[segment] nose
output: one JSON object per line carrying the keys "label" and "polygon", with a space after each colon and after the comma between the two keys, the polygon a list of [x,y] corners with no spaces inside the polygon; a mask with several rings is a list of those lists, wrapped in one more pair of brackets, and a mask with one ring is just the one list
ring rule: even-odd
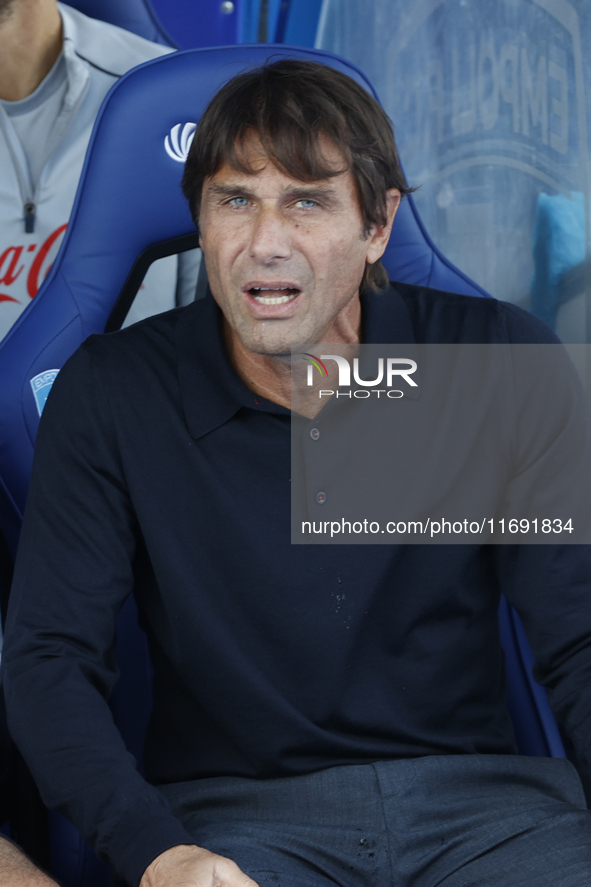
{"label": "nose", "polygon": [[279,206],[261,204],[253,219],[252,224],[250,243],[250,257],[264,264],[270,264],[287,259],[291,256],[292,247],[291,242],[291,233],[289,221],[284,217]]}

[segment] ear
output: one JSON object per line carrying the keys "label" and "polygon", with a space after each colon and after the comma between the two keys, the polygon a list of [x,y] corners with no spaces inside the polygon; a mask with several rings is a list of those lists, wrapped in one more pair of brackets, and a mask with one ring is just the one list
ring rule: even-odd
{"label": "ear", "polygon": [[374,226],[368,239],[368,247],[366,259],[368,264],[373,264],[380,259],[386,248],[390,235],[394,219],[401,199],[401,195],[398,189],[393,188],[386,191],[386,199],[387,219],[386,224]]}

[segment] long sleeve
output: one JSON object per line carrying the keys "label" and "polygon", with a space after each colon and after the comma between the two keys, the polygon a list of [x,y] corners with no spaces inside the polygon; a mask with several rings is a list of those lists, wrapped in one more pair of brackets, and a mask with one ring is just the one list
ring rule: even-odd
{"label": "long sleeve", "polygon": [[168,809],[159,791],[142,779],[115,726],[106,699],[118,675],[114,656],[115,622],[119,608],[133,587],[133,567],[138,533],[117,451],[117,434],[88,350],[84,346],[62,370],[48,401],[39,432],[33,476],[19,552],[8,619],[3,666],[11,732],[30,766],[46,804],[65,813],[132,886],[153,858],[174,844],[193,842]]}

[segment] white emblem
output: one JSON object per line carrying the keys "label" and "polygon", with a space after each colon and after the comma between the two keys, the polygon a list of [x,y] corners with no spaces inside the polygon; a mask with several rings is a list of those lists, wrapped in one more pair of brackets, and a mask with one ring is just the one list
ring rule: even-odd
{"label": "white emblem", "polygon": [[165,138],[164,143],[165,149],[168,155],[174,160],[183,163],[186,161],[193,139],[197,124],[192,122],[188,122],[184,124],[176,124]]}
{"label": "white emblem", "polygon": [[54,381],[59,372],[59,369],[51,369],[40,373],[30,380],[30,384],[33,392],[39,416],[41,416],[46,401]]}

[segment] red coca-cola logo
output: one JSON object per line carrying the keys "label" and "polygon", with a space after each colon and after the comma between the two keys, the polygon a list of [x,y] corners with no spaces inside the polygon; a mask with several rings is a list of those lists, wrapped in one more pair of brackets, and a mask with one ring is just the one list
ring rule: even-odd
{"label": "red coca-cola logo", "polygon": [[[53,246],[66,229],[67,224],[63,224],[54,230],[38,249],[37,244],[10,246],[0,254],[0,286],[11,286],[20,277],[23,272],[27,273],[26,290],[31,299],[36,295],[43,281],[51,269],[51,264],[47,263],[48,256]],[[20,300],[6,293],[0,292],[0,301],[20,302]],[[32,260],[27,272],[27,259]]]}

